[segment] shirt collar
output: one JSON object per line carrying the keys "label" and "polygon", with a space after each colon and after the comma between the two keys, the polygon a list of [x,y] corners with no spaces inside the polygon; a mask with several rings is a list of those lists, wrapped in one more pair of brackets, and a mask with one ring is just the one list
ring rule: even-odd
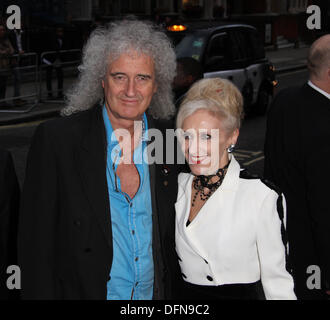
{"label": "shirt collar", "polygon": [[317,91],[329,99],[330,99],[330,94],[321,89],[315,85],[309,80],[308,83],[309,86],[313,88],[313,89]]}
{"label": "shirt collar", "polygon": [[[117,139],[114,133],[114,131],[109,118],[106,106],[105,107],[105,103],[103,106],[102,113],[105,126],[107,144],[108,154],[113,154],[113,151],[114,152],[120,156],[115,158],[118,160],[112,162],[118,162],[121,156],[121,150]],[[142,138],[143,148],[145,145],[145,141],[148,141],[148,123],[147,118],[145,113],[144,112],[142,119],[142,129],[143,131]],[[138,154],[142,152],[141,144],[139,144],[139,145],[135,150],[133,155],[135,160],[137,154]]]}

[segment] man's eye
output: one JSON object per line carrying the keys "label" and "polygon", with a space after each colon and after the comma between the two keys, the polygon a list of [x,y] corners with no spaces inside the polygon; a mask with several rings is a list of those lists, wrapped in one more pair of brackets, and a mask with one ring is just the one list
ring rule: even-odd
{"label": "man's eye", "polygon": [[137,80],[140,81],[145,81],[151,79],[147,76],[141,75],[137,77]]}
{"label": "man's eye", "polygon": [[122,75],[114,75],[112,76],[115,81],[125,81],[126,80],[126,76]]}

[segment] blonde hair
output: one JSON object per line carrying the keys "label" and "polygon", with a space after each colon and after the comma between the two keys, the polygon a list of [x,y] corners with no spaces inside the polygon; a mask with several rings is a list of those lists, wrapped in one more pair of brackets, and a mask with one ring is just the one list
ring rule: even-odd
{"label": "blonde hair", "polygon": [[231,82],[225,79],[217,78],[211,78],[209,79],[202,79],[194,83],[187,93],[180,106],[176,121],[177,128],[182,128],[183,122],[186,118],[198,110],[204,109],[219,116],[225,120],[224,125],[229,133],[240,128],[242,120],[244,116],[243,105],[243,98],[237,87]]}

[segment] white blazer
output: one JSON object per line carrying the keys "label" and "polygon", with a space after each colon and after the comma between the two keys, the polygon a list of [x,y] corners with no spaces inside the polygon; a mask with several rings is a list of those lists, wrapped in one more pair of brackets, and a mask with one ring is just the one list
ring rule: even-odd
{"label": "white blazer", "polygon": [[[292,277],[285,268],[285,249],[281,235],[281,223],[277,210],[277,202],[279,195],[259,179],[247,179],[240,177],[241,168],[233,156],[222,184],[206,202],[198,214],[188,226],[185,226],[189,216],[193,175],[189,173],[181,173],[178,178],[179,187],[176,205],[176,248],[183,277],[185,281],[199,285],[210,285],[217,286],[226,284],[251,283],[261,280],[265,294],[267,299],[296,299],[293,289],[294,285]],[[285,211],[285,201],[283,196],[283,206]]]}

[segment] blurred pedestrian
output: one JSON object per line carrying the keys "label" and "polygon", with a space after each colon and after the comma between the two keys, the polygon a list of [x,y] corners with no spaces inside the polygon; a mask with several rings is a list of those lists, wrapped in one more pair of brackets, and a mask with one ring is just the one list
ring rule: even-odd
{"label": "blurred pedestrian", "polygon": [[19,205],[20,191],[12,158],[8,151],[0,149],[0,300],[5,300],[17,297],[17,291],[10,291],[7,287],[6,283],[9,276],[7,273],[8,266],[17,265],[17,233],[18,219]]}
{"label": "blurred pedestrian", "polygon": [[103,27],[104,23],[100,15],[98,14],[97,13],[94,17],[94,21],[92,23],[91,27],[91,31],[92,31],[98,28]]}
{"label": "blurred pedestrian", "polygon": [[55,34],[50,38],[50,42],[48,45],[47,51],[55,51],[49,54],[44,57],[42,62],[47,65],[46,70],[46,79],[47,95],[48,99],[53,99],[52,82],[52,76],[53,70],[55,70],[57,79],[57,99],[63,99],[63,70],[62,63],[64,62],[63,55],[60,50],[66,50],[66,40],[64,37],[64,31],[63,27],[59,26],[55,28]]}
{"label": "blurred pedestrian", "polygon": [[6,95],[6,84],[8,76],[10,73],[10,66],[11,56],[14,52],[14,50],[8,38],[5,25],[1,24],[0,25],[0,100],[5,99]]}
{"label": "blurred pedestrian", "polygon": [[329,188],[330,174],[329,166],[330,150],[330,35],[328,34],[315,41],[310,48],[308,56],[309,82],[300,87],[294,87],[283,90],[278,94],[273,102],[268,114],[265,147],[265,177],[274,182],[283,191],[287,201],[288,220],[287,225],[290,247],[290,254],[297,297],[301,299],[320,299],[329,297],[325,292],[330,289],[330,216]]}
{"label": "blurred pedestrian", "polygon": [[198,80],[203,78],[203,69],[201,64],[195,59],[191,57],[183,57],[177,59],[177,63],[176,74],[173,81],[173,88],[175,96],[175,105],[178,107],[184,97],[185,94],[188,90],[192,84]]}
{"label": "blurred pedestrian", "polygon": [[9,39],[13,48],[14,48],[14,54],[17,55],[16,57],[11,59],[11,65],[13,73],[14,79],[14,97],[18,97],[18,98],[14,100],[14,103],[19,105],[25,102],[20,98],[21,94],[20,86],[21,82],[21,74],[20,70],[21,64],[21,55],[25,53],[27,44],[26,37],[26,33],[24,29],[23,31],[23,24],[21,24],[21,29],[15,29],[10,32],[9,33]]}

